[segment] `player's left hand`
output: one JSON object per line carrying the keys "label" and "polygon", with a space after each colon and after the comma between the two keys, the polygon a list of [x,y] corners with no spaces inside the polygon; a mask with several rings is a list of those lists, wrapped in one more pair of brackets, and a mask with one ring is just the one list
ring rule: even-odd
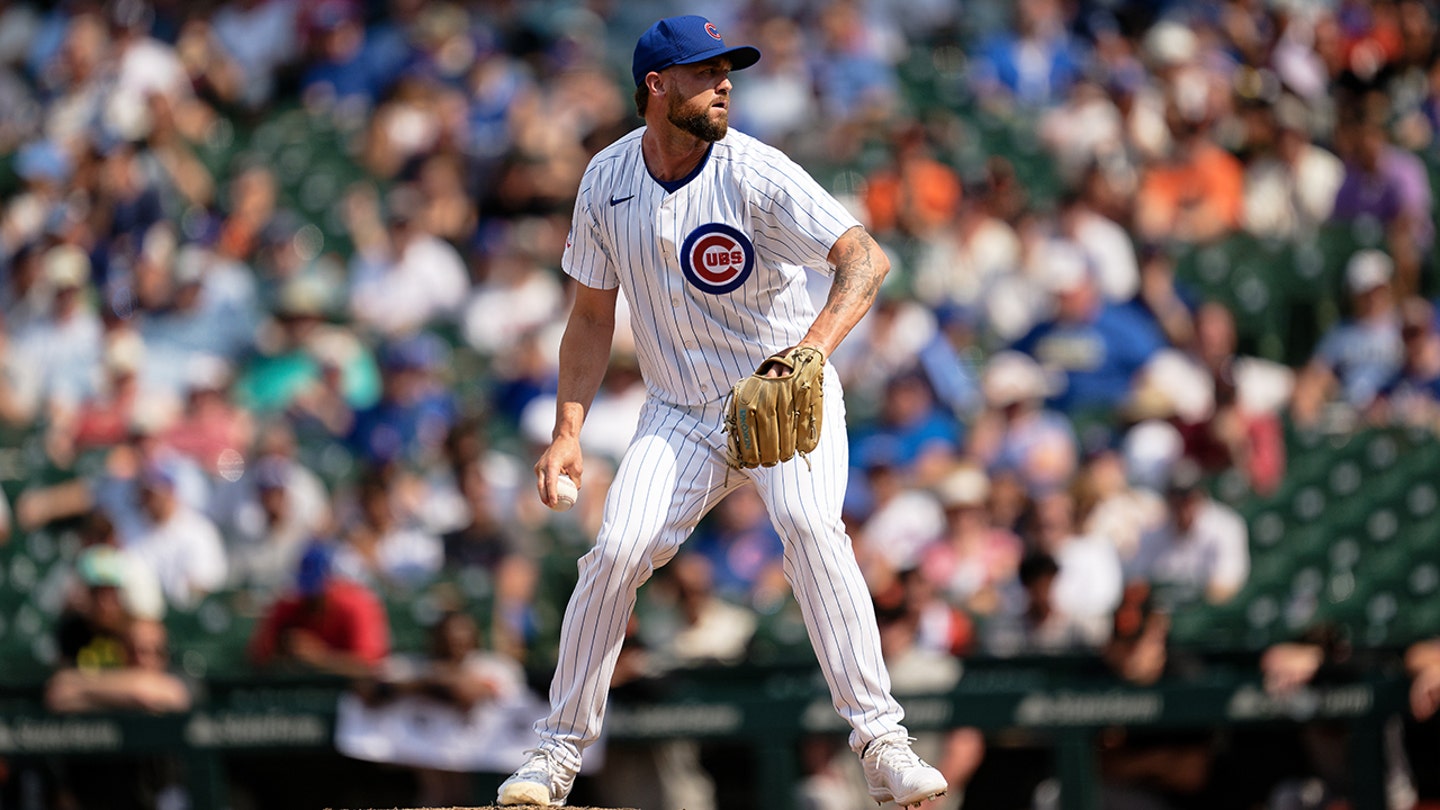
{"label": "player's left hand", "polygon": [[734,387],[726,404],[723,428],[727,436],[728,462],[735,468],[769,467],[788,460],[796,454],[806,455],[818,446],[823,410],[823,381],[824,353],[815,347],[803,345],[772,355],[760,364],[752,375],[741,379]]}

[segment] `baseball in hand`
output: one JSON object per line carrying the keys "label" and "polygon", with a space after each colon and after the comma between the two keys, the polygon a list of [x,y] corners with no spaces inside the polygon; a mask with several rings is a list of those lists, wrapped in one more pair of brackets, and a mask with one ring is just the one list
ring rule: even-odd
{"label": "baseball in hand", "polygon": [[559,512],[567,511],[573,507],[578,496],[578,487],[568,475],[562,474],[557,477],[555,485],[556,503],[551,508]]}

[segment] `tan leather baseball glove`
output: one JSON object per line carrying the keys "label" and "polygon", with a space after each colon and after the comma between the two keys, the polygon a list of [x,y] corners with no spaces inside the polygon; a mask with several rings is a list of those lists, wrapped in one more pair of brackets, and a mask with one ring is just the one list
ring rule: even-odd
{"label": "tan leather baseball glove", "polygon": [[753,374],[742,379],[733,387],[727,404],[724,429],[727,434],[730,464],[737,468],[769,467],[792,458],[798,452],[804,457],[817,446],[822,425],[824,352],[812,347],[797,347],[777,353],[766,359]]}

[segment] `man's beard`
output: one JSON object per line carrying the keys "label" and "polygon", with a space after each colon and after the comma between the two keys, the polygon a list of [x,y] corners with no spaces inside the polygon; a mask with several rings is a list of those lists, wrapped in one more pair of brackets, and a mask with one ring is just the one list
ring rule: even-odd
{"label": "man's beard", "polygon": [[715,142],[725,137],[728,129],[728,111],[722,110],[718,119],[712,119],[709,114],[711,107],[687,108],[677,99],[670,102],[667,112],[668,120],[678,128],[706,142]]}

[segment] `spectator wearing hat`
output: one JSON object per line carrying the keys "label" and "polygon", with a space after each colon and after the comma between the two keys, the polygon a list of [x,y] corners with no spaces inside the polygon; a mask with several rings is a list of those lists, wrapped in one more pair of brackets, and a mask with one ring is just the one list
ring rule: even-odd
{"label": "spectator wearing hat", "polygon": [[988,508],[989,478],[977,464],[961,463],[936,485],[936,494],[945,514],[945,527],[939,538],[921,551],[919,563],[919,572],[952,602],[977,615],[987,615],[999,608],[1000,588],[1015,576],[1023,550],[1022,542],[1013,532],[993,525]]}
{"label": "spectator wearing hat", "polygon": [[1136,555],[1128,562],[1126,580],[1146,582],[1166,604],[1173,608],[1201,602],[1219,604],[1229,601],[1245,584],[1249,571],[1248,531],[1243,519],[1230,507],[1212,499],[1204,489],[1201,469],[1191,461],[1183,460],[1173,469],[1166,493],[1169,516],[1164,524],[1143,534]]}
{"label": "spectator wearing hat", "polygon": [[267,668],[284,665],[355,678],[373,676],[389,653],[390,643],[388,621],[383,605],[369,588],[336,574],[332,567],[333,547],[317,541],[308,547],[298,565],[293,590],[272,603],[257,626],[248,646],[250,660],[256,667]]}
{"label": "spectator wearing hat", "polygon": [[361,459],[373,464],[402,459],[418,460],[433,457],[438,453],[449,430],[457,417],[453,395],[437,378],[436,371],[443,362],[446,349],[437,338],[422,334],[393,341],[381,349],[382,389],[379,401],[367,408],[357,410],[346,442]]}
{"label": "spectator wearing hat", "polygon": [[139,373],[144,357],[144,341],[134,330],[124,329],[113,334],[105,346],[102,362],[100,383],[92,394],[83,400],[73,412],[64,412],[52,420],[46,442],[48,455],[57,463],[68,464],[75,454],[93,449],[113,447],[127,439],[137,409],[144,403]]}
{"label": "spectator wearing hat", "polygon": [[289,411],[303,424],[318,424],[322,431],[341,438],[351,430],[352,409],[372,406],[380,396],[381,378],[374,354],[348,325],[327,323],[326,289],[320,280],[301,276],[283,282],[273,308],[274,320],[261,328],[257,355],[250,357],[235,387],[236,400],[258,415],[264,416]]}
{"label": "spectator wearing hat", "polygon": [[1400,313],[1391,286],[1394,275],[1394,261],[1380,250],[1366,249],[1353,254],[1347,265],[1345,279],[1353,304],[1352,316],[1334,326],[1322,337],[1311,358],[1297,378],[1292,403],[1292,416],[1299,427],[1316,427],[1320,422],[1323,407],[1333,401],[1352,411],[1359,411],[1369,407],[1384,384],[1402,368],[1404,360]]}
{"label": "spectator wearing hat", "polygon": [[350,312],[361,327],[388,337],[402,337],[441,320],[453,320],[469,290],[469,274],[462,257],[454,247],[425,230],[424,225],[415,218],[423,201],[416,189],[401,186],[387,201],[386,219],[383,224],[372,193],[355,190],[345,197],[346,223],[357,249],[350,265]]}
{"label": "spectator wearing hat", "polygon": [[142,521],[133,533],[124,538],[125,547],[154,570],[170,603],[182,607],[191,607],[207,594],[224,586],[228,571],[228,564],[221,538],[215,525],[203,514],[184,503],[177,494],[175,474],[159,464],[149,463],[138,474],[138,492]]}
{"label": "spectator wearing hat", "polygon": [[141,493],[142,474],[147,470],[159,470],[173,485],[174,493],[187,512],[203,512],[211,507],[211,483],[203,471],[189,459],[173,452],[161,443],[161,435],[170,415],[158,408],[142,408],[133,410],[125,440],[109,449],[99,471],[52,484],[27,487],[15,502],[18,525],[28,530],[44,526],[54,521],[80,516],[96,508],[113,522],[124,542],[148,533],[152,527]]}
{"label": "spectator wearing hat", "polygon": [[985,400],[985,409],[976,420],[967,451],[981,461],[989,472],[1006,471],[1016,476],[1030,492],[1036,492],[1062,485],[1074,474],[1078,461],[1078,447],[1071,423],[1061,413],[1044,408],[1044,400],[1056,392],[1057,386],[1033,358],[1015,351],[1003,351],[990,358],[981,376],[981,387]]}
{"label": "spectator wearing hat", "polygon": [[90,284],[90,259],[84,251],[74,245],[62,244],[47,250],[42,260],[45,277],[54,293],[47,315],[33,322],[16,338],[12,348],[17,394],[31,413],[55,405],[73,407],[93,389],[93,370],[99,365],[102,349],[102,326],[99,318],[86,304],[85,296]]}
{"label": "spectator wearing hat", "polygon": [[[160,585],[147,565],[119,547],[112,525],[99,513],[89,514],[81,526],[82,549],[76,559],[76,584],[67,595],[66,606],[56,624],[57,667],[44,686],[45,708],[54,713],[106,712],[180,712],[191,708],[191,685],[171,671]],[[176,770],[159,757],[138,763],[128,756],[118,761],[86,763],[82,772],[58,775],[62,796],[82,806],[137,808],[147,806],[140,798],[173,787]]]}
{"label": "spectator wearing hat", "polygon": [[160,619],[165,613],[164,599],[152,571],[134,555],[120,548],[111,525],[100,513],[90,513],[82,527],[83,548],[76,558],[73,584],[68,590],[64,607],[54,627],[59,662],[64,667],[93,671],[123,666],[125,662],[124,644],[125,632],[132,619]]}
{"label": "spectator wearing hat", "polygon": [[6,245],[20,245],[40,240],[53,216],[60,207],[73,170],[73,163],[70,156],[59,143],[48,140],[36,140],[23,145],[15,154],[14,171],[23,182],[23,189],[8,200],[0,214],[0,232]]}
{"label": "spectator wearing hat", "polygon": [[1154,319],[1138,308],[1106,302],[1082,253],[1053,243],[1040,252],[1039,260],[1045,283],[1054,296],[1055,314],[1037,325],[1011,347],[1036,359],[1045,369],[1063,374],[1066,383],[1064,389],[1049,399],[1051,404],[1072,416],[1098,412],[1109,413],[1124,402],[1136,373],[1165,342]]}
{"label": "spectator wearing hat", "polygon": [[329,511],[322,486],[314,475],[292,459],[277,455],[268,455],[259,459],[247,476],[253,486],[252,496],[237,509],[233,530],[227,534],[227,556],[230,562],[229,585],[273,596],[284,589],[311,539],[329,530]]}
{"label": "spectator wearing hat", "polygon": [[1412,297],[1401,304],[1401,337],[1404,350],[1402,367],[1380,387],[1376,397],[1366,412],[1367,420],[1373,424],[1398,424],[1430,428],[1440,427],[1440,337],[1437,333],[1434,304],[1417,297]]}

